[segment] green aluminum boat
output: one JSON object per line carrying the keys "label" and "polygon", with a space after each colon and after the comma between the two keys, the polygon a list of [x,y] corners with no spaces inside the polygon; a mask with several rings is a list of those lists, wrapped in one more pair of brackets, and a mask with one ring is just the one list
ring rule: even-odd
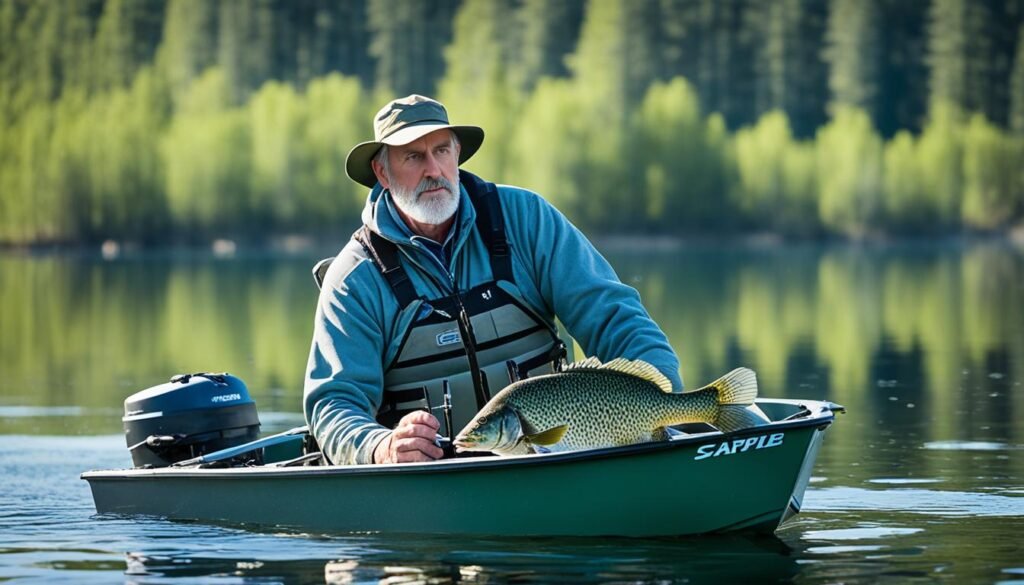
{"label": "green aluminum boat", "polygon": [[[799,511],[819,447],[840,406],[825,401],[761,399],[756,402],[772,422],[759,427],[726,434],[704,428],[687,428],[667,441],[610,448],[504,457],[492,456],[459,458],[412,464],[346,466],[316,465],[317,453],[288,452],[288,446],[299,444],[300,433],[283,434],[238,447],[162,468],[89,471],[81,475],[90,485],[98,514],[140,515],[256,526],[277,526],[328,533],[361,532],[525,536],[628,536],[639,537],[735,531],[772,532]],[[216,468],[206,466],[246,450],[261,450],[261,465]]]}

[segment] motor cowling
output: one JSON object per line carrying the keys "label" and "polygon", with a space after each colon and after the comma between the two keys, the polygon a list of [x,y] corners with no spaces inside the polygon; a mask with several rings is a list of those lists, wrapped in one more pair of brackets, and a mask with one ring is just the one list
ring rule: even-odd
{"label": "motor cowling", "polygon": [[165,467],[174,463],[223,449],[237,446],[258,439],[260,424],[255,404],[242,380],[229,374],[197,373],[174,376],[170,382],[137,392],[125,399],[123,420],[127,443],[135,467]]}

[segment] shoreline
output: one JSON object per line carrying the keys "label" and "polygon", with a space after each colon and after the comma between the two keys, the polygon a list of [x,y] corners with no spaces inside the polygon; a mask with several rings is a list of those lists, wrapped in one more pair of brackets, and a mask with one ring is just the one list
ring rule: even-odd
{"label": "shoreline", "polygon": [[[724,248],[765,251],[813,247],[817,248],[832,247],[871,249],[992,245],[1003,246],[1024,251],[1024,227],[1002,232],[986,234],[950,234],[927,236],[875,236],[858,238],[836,237],[792,238],[769,232],[754,232],[741,234],[676,236],[640,234],[594,234],[589,238],[600,251],[614,253],[667,253],[697,249]],[[348,235],[335,238],[295,236],[283,236],[260,241],[220,239],[205,243],[170,243],[166,245],[143,245],[138,243],[109,240],[99,244],[91,243],[0,244],[0,256],[70,256],[93,257],[109,260],[137,257],[209,257],[225,259],[272,257],[326,257],[335,255],[348,240]]]}

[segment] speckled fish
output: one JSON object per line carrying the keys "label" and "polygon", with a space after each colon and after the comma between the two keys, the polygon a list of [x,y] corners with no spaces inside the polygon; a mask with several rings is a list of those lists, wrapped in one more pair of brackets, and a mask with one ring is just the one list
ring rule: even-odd
{"label": "speckled fish", "polygon": [[760,424],[764,421],[747,408],[757,396],[756,374],[748,368],[738,368],[705,387],[690,392],[673,393],[670,381],[653,366],[643,361],[632,361],[620,358],[605,364],[593,357],[569,366],[560,373],[535,377],[513,383],[494,396],[456,437],[454,443],[458,451],[489,451],[503,455],[520,454],[543,450],[561,451],[616,446],[667,439],[666,426],[684,423],[706,422],[725,432]]}

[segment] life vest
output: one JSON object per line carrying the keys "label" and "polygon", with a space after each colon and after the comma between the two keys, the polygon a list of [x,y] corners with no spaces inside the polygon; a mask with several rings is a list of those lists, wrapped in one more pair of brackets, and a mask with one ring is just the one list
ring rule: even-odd
{"label": "life vest", "polygon": [[[416,410],[429,410],[441,423],[440,434],[450,436],[462,429],[494,394],[515,380],[559,370],[566,357],[566,348],[553,324],[528,307],[515,285],[503,214],[496,186],[461,170],[460,179],[476,211],[476,226],[488,250],[493,279],[466,290],[456,290],[450,295],[424,300],[426,307],[405,332],[395,357],[384,371],[383,400],[377,414],[378,423],[391,428],[405,415]],[[401,262],[398,246],[363,226],[354,236],[364,247],[369,257],[381,272],[402,309],[419,298]],[[314,271],[320,285],[326,266],[318,266]]]}

